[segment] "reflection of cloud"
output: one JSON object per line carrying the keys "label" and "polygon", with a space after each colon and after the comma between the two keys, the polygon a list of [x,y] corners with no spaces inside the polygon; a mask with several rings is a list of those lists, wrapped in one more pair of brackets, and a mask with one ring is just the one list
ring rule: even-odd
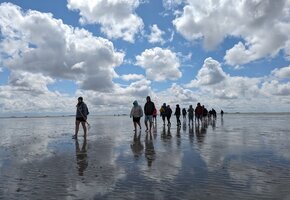
{"label": "reflection of cloud", "polygon": [[[233,154],[240,154],[241,148],[241,141],[244,141],[246,136],[241,132],[237,130],[227,130],[225,134],[227,135],[223,135],[223,133],[217,132],[212,136],[211,137],[207,136],[205,140],[207,141],[202,143],[202,148],[200,148],[200,155],[206,164],[209,171],[214,171],[220,169],[220,167],[224,164],[224,160],[227,156],[229,151]],[[212,134],[212,129],[208,128],[207,129],[208,133],[206,134],[208,135]],[[216,130],[219,131],[224,131],[222,130]]]}
{"label": "reflection of cloud", "polygon": [[[145,176],[155,181],[156,181],[160,182],[165,180],[168,181],[174,181],[174,179],[179,173],[182,166],[183,152],[177,147],[179,146],[172,145],[172,143],[171,139],[165,141],[163,148],[159,146],[157,150],[159,151],[155,150],[155,158],[151,166],[152,167],[145,166],[141,166],[141,170]],[[156,140],[152,142],[156,143]]]}
{"label": "reflection of cloud", "polygon": [[54,128],[50,127],[50,123],[53,123],[54,119],[51,118],[46,120],[38,119],[24,118],[26,119],[15,119],[11,120],[7,120],[6,126],[14,128],[7,129],[2,126],[4,135],[2,136],[5,138],[5,142],[3,145],[10,149],[14,156],[16,156],[18,162],[26,163],[43,160],[53,156],[53,152],[52,147],[50,144],[53,139],[55,135],[51,134]]}
{"label": "reflection of cloud", "polygon": [[[75,142],[71,138],[74,126],[74,118],[26,118],[24,119],[9,119],[4,127],[2,123],[2,133],[5,139],[0,141],[1,147],[3,143],[9,153],[6,158],[10,164],[2,166],[2,159],[0,166],[0,171],[5,172],[6,176],[1,178],[0,188],[9,188],[9,192],[19,190],[19,194],[23,191],[33,191],[41,198],[48,194],[46,193],[51,191],[50,198],[69,195],[76,196],[81,199],[93,199],[95,195],[99,195],[103,196],[113,190],[117,181],[126,175],[123,168],[116,164],[118,156],[114,149],[116,145],[121,143],[114,140],[116,137],[105,138],[107,132],[114,131],[112,127],[108,127],[108,122],[104,119],[99,119],[98,130],[98,138],[94,139],[94,133],[89,131],[87,145],[87,160],[89,164],[86,168],[84,174],[81,179],[78,173],[78,166],[75,149]],[[94,123],[90,131],[94,131]],[[80,145],[84,138],[80,137]],[[105,122],[102,127],[102,120]],[[116,129],[121,127],[117,125]],[[7,182],[10,184],[4,186]]]}
{"label": "reflection of cloud", "polygon": [[277,168],[273,166],[269,167],[268,159],[260,157],[259,161],[255,158],[249,162],[243,159],[243,157],[237,157],[237,160],[230,160],[228,167],[228,171],[230,178],[238,184],[246,186],[250,186],[250,189],[256,193],[260,193],[263,194],[267,193],[274,194],[279,193],[280,188],[273,187],[273,184],[264,184],[267,183],[274,183],[278,182],[283,185],[283,180],[280,178],[289,175],[288,169],[284,170],[279,167]]}

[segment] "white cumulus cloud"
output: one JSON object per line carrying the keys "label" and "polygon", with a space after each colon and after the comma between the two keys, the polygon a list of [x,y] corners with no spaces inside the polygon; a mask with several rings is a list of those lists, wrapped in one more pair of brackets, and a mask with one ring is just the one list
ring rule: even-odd
{"label": "white cumulus cloud", "polygon": [[279,68],[279,69],[277,68],[272,71],[272,74],[277,77],[282,79],[285,78],[290,78],[290,65],[287,67]]}
{"label": "white cumulus cloud", "polygon": [[176,54],[177,53],[175,53],[168,49],[163,49],[159,47],[156,47],[152,49],[146,49],[145,51],[141,53],[141,55],[136,56],[136,64],[140,66],[145,69],[147,78],[151,80],[157,81],[174,80],[175,80],[181,77],[182,75],[181,71],[179,70],[180,66],[180,62]]}
{"label": "white cumulus cloud", "polygon": [[274,80],[267,82],[263,83],[262,88],[262,90],[266,93],[273,95],[284,96],[290,96],[290,83],[280,83],[280,82],[276,80]]}
{"label": "white cumulus cloud", "polygon": [[163,38],[162,39],[162,35],[166,34],[165,33],[164,31],[160,30],[156,24],[152,25],[154,26],[150,26],[151,33],[150,34],[148,37],[148,40],[149,42],[154,44],[155,43],[159,43],[164,44],[165,42]]}
{"label": "white cumulus cloud", "polygon": [[200,85],[211,85],[219,83],[226,79],[227,76],[224,71],[223,71],[219,62],[210,57],[206,59],[205,59],[204,63],[202,67],[198,72],[196,79],[197,80],[193,80],[188,86],[192,87]]}
{"label": "white cumulus cloud", "polygon": [[275,1],[267,0],[243,0],[239,1],[229,0],[215,0],[195,1],[187,0],[185,5],[181,14],[177,15],[173,23],[179,33],[185,38],[190,41],[198,40],[202,40],[205,48],[211,50],[215,48],[219,44],[227,37],[234,37],[242,39],[230,49],[228,49],[224,58],[227,64],[234,65],[239,65],[248,63],[255,60],[270,56],[276,56],[282,49],[287,57],[289,57],[290,26],[289,15],[290,4],[288,0],[279,0]]}
{"label": "white cumulus cloud", "polygon": [[122,79],[126,81],[137,80],[144,79],[145,78],[144,75],[140,74],[125,74],[127,75],[122,75],[121,78]]}
{"label": "white cumulus cloud", "polygon": [[112,80],[116,75],[114,68],[122,63],[124,54],[115,50],[113,44],[106,39],[94,36],[89,32],[83,29],[74,28],[65,24],[60,20],[54,19],[52,15],[48,13],[43,13],[31,10],[24,12],[19,7],[9,3],[3,3],[0,7],[0,29],[3,38],[0,43],[1,49],[1,54],[6,56],[2,58],[4,65],[13,71],[25,71],[38,74],[39,73],[54,79],[65,79],[77,81],[83,89],[94,90],[109,90],[114,87]]}
{"label": "white cumulus cloud", "polygon": [[68,4],[67,7],[72,10],[78,10],[81,17],[80,22],[84,24],[101,24],[101,31],[106,34],[110,38],[121,38],[126,41],[133,42],[135,41],[135,35],[139,33],[143,28],[143,22],[141,18],[135,13],[135,10],[140,4],[139,0],[68,0]]}
{"label": "white cumulus cloud", "polygon": [[245,77],[231,76],[227,74],[223,71],[219,62],[211,58],[206,58],[203,65],[199,71],[195,79],[185,86],[192,88],[198,88],[206,94],[210,95],[213,97],[223,99],[237,99],[241,97],[246,98],[250,98],[257,95],[259,93],[258,86],[261,80],[258,78],[251,78]]}

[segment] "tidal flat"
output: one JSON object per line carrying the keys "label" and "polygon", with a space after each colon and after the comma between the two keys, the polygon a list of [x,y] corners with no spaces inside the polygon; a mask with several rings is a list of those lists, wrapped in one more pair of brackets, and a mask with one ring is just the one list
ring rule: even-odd
{"label": "tidal flat", "polygon": [[219,114],[216,120],[210,120],[204,124],[194,124],[189,126],[187,121],[182,121],[181,127],[177,128],[175,117],[171,118],[172,123],[170,127],[163,123],[159,116],[151,134],[145,131],[144,118],[141,119],[142,130],[134,134],[132,120],[127,116],[89,116],[90,128],[85,140],[81,126],[77,141],[71,138],[74,132],[74,117],[0,118],[0,199],[136,199],[140,200],[155,199],[213,199],[217,200],[232,199],[290,199],[290,114],[225,114],[222,118]]}

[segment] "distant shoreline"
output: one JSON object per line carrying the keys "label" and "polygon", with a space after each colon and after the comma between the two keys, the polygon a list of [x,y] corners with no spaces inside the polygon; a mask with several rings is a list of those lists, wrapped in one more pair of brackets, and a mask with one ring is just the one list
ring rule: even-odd
{"label": "distant shoreline", "polygon": [[[29,118],[51,118],[58,117],[56,118],[65,117],[75,117],[75,115],[71,114],[67,115],[43,115],[35,116],[31,115],[19,116],[0,116],[0,119],[11,119],[16,118],[14,119]],[[290,112],[224,112],[224,115],[231,114],[242,114],[242,115],[246,114],[250,115],[253,114],[262,115],[266,114],[271,115],[269,114],[282,115],[286,115],[290,114]],[[107,116],[114,117],[129,116],[129,114],[112,114],[110,115],[89,115],[92,116],[96,116],[103,117]],[[217,114],[220,115],[220,113]]]}

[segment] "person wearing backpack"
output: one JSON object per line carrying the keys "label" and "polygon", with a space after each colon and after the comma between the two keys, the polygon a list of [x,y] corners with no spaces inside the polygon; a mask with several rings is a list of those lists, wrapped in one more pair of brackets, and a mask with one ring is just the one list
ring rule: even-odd
{"label": "person wearing backpack", "polygon": [[165,125],[165,121],[166,115],[165,110],[166,112],[166,103],[163,103],[163,104],[159,111],[160,111],[160,116],[161,116],[163,121],[163,125]]}
{"label": "person wearing backpack", "polygon": [[172,108],[171,110],[170,105],[167,105],[165,112],[165,115],[167,119],[168,125],[169,126],[171,126],[170,117],[171,119],[172,112]]}

